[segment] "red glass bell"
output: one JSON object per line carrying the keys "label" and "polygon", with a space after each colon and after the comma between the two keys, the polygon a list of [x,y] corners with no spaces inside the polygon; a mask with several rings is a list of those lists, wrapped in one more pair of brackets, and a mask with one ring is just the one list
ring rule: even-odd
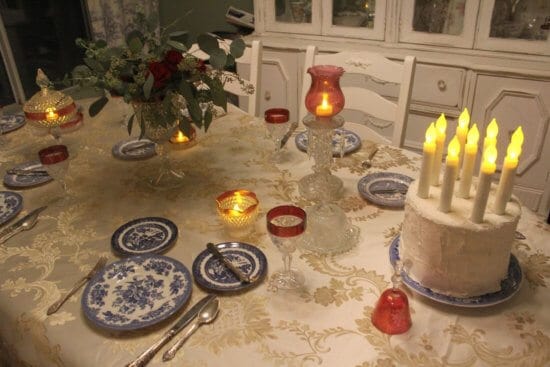
{"label": "red glass bell", "polygon": [[329,118],[339,113],[344,108],[345,100],[344,96],[339,84],[339,78],[344,74],[344,69],[340,67],[328,65],[318,65],[308,68],[307,72],[311,75],[312,81],[310,88],[306,96],[305,103],[307,110],[315,116]]}
{"label": "red glass bell", "polygon": [[412,324],[407,296],[402,290],[398,289],[401,282],[400,277],[402,266],[396,265],[392,279],[393,287],[384,291],[378,301],[371,317],[372,324],[381,331],[391,335],[404,333],[409,330]]}

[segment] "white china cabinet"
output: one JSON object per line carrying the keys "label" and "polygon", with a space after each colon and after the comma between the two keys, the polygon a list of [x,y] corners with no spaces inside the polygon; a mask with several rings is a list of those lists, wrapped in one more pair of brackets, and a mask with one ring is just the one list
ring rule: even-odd
{"label": "white china cabinet", "polygon": [[[496,117],[500,127],[499,152],[501,161],[505,153],[509,134],[518,124],[523,126],[526,137],[514,193],[519,196],[524,205],[546,215],[550,207],[550,26],[550,0],[254,0],[255,30],[247,39],[262,39],[264,47],[264,63],[260,115],[266,108],[283,106],[291,110],[291,118],[297,119],[301,84],[302,66],[306,47],[311,44],[318,46],[320,52],[337,52],[343,50],[367,50],[381,53],[392,59],[401,60],[407,55],[415,55],[418,61],[412,96],[413,100],[406,135],[405,147],[420,150],[426,126],[441,113],[445,113],[453,130],[456,119],[465,106],[469,109],[473,119],[483,132],[491,118]],[[380,133],[391,136],[391,126],[373,123]],[[382,90],[390,96],[396,95],[397,89],[381,85]],[[363,82],[349,76],[342,81]],[[373,122],[365,119],[366,125]]]}

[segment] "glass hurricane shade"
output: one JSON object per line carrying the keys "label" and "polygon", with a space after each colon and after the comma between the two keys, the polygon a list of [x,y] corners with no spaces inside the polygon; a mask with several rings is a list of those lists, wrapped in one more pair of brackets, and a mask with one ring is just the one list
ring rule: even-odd
{"label": "glass hurricane shade", "polygon": [[345,99],[339,83],[340,77],[344,74],[344,69],[340,67],[329,65],[318,65],[308,68],[307,72],[311,75],[312,82],[306,96],[305,103],[307,110],[315,116],[329,118],[341,112],[344,107]]}

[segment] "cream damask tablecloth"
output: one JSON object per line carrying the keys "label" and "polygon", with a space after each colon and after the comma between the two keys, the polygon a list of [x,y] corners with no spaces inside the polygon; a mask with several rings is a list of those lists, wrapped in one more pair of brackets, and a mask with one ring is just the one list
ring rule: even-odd
{"label": "cream damask tablecloth", "polygon": [[[168,329],[176,318],[143,332],[115,334],[103,331],[88,323],[80,308],[81,290],[54,315],[46,316],[47,307],[93,266],[99,256],[108,255],[110,262],[118,260],[110,246],[111,235],[119,226],[132,219],[147,216],[161,216],[171,219],[180,228],[177,244],[164,254],[181,261],[190,269],[194,258],[203,250],[207,241],[220,242],[229,240],[216,214],[215,198],[226,190],[244,188],[254,191],[259,197],[261,209],[255,232],[243,241],[257,245],[266,254],[269,264],[268,274],[282,265],[281,256],[266,234],[265,213],[273,206],[290,202],[307,208],[297,189],[298,179],[311,172],[312,162],[289,141],[287,161],[278,165],[269,164],[270,143],[266,139],[262,122],[234,109],[216,121],[193,149],[172,152],[176,166],[189,173],[185,187],[172,191],[154,191],[142,183],[156,166],[158,159],[130,162],[115,159],[111,153],[112,145],[128,136],[120,124],[120,114],[110,105],[95,118],[86,117],[82,128],[62,138],[73,154],[67,181],[68,197],[61,205],[53,200],[60,193],[55,182],[20,191],[24,198],[24,212],[49,203],[35,228],[14,237],[0,246],[0,360],[7,366],[122,366],[131,361]],[[345,195],[338,203],[350,219],[361,231],[359,244],[347,253],[325,256],[308,253],[296,253],[294,264],[306,275],[306,289],[294,294],[268,291],[267,280],[256,288],[243,294],[221,297],[221,311],[216,321],[199,329],[172,362],[162,363],[160,353],[151,361],[150,366],[353,366],[368,367],[413,366],[550,366],[550,294],[548,287],[550,272],[550,226],[525,208],[518,228],[527,239],[515,242],[514,249],[524,271],[524,281],[518,294],[510,300],[493,307],[474,309],[457,308],[436,303],[408,291],[413,325],[406,334],[395,336],[382,335],[371,323],[370,315],[381,292],[390,286],[389,244],[400,230],[404,211],[379,208],[362,199],[356,188],[358,180],[369,172],[386,170],[417,176],[420,159],[414,153],[382,145],[370,171],[360,167],[372,145],[364,141],[361,150],[335,162],[335,172],[345,182]],[[37,150],[52,143],[52,137],[36,137],[29,126],[7,135],[9,143],[1,149],[1,173],[16,164],[36,158]],[[206,293],[194,285],[190,305]]]}

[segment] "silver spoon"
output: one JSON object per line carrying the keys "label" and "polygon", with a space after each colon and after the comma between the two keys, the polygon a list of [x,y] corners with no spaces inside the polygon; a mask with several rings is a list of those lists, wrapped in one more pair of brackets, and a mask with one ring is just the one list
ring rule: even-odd
{"label": "silver spoon", "polygon": [[199,312],[198,317],[186,333],[168,350],[164,353],[162,358],[164,362],[174,358],[178,350],[182,347],[185,342],[201,325],[209,323],[213,321],[216,317],[218,313],[219,309],[219,300],[216,298],[210,302],[205,305]]}
{"label": "silver spoon", "polygon": [[370,153],[365,161],[362,162],[362,167],[367,169],[372,167],[372,160],[375,154],[377,153],[378,149],[376,146]]}

